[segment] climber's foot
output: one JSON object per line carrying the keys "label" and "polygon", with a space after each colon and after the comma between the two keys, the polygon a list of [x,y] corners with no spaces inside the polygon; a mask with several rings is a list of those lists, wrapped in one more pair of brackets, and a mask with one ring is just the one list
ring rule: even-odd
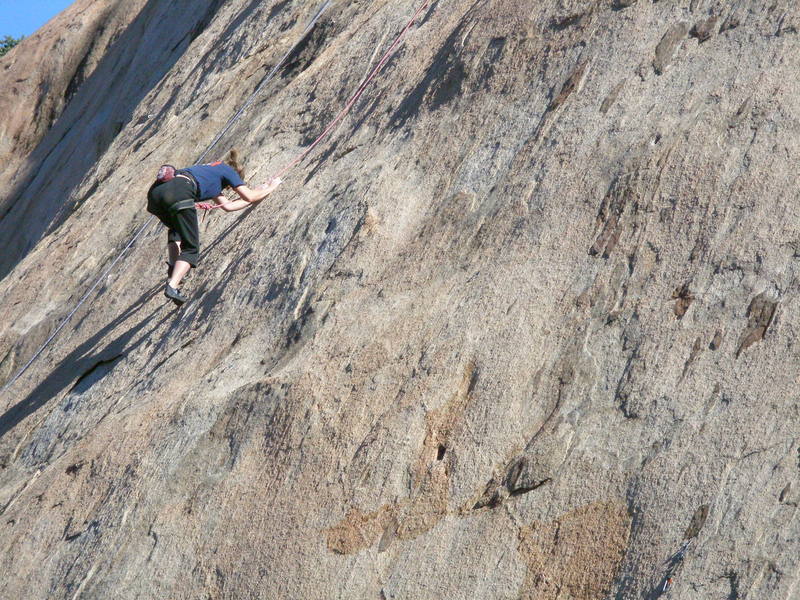
{"label": "climber's foot", "polygon": [[180,294],[180,292],[174,288],[173,288],[167,283],[164,290],[164,295],[168,298],[172,300],[177,306],[180,306],[186,302],[187,298]]}

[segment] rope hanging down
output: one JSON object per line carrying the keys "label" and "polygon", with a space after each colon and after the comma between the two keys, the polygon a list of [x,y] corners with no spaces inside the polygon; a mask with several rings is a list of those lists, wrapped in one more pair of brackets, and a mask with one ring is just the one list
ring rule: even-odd
{"label": "rope hanging down", "polygon": [[[328,136],[332,133],[361,97],[369,85],[391,58],[419,17],[429,6],[430,0],[425,0],[413,15],[404,28],[381,58],[344,107],[315,140],[305,149],[268,180],[270,181],[281,178],[300,163]],[[198,207],[204,210],[213,210],[223,207],[219,205],[204,205]]]}
{"label": "rope hanging down", "polygon": [[272,79],[288,58],[313,28],[331,4],[332,0],[327,0],[318,10],[303,32],[298,41],[293,44],[276,64],[265,78],[256,88],[247,100],[221,131],[217,135],[202,154],[196,159],[195,164],[200,163],[210,151],[222,138],[239,119],[261,91]]}
{"label": "rope hanging down", "polygon": [[314,142],[294,159],[274,175],[273,178],[280,178],[306,158],[321,141],[331,133],[352,108],[372,81],[389,60],[402,42],[408,32],[413,26],[423,11],[428,7],[430,0],[425,0],[423,4],[417,10],[393,43],[386,52],[346,105]]}
{"label": "rope hanging down", "polygon": [[[29,360],[2,388],[0,394],[9,389],[26,371],[56,337],[99,285],[111,272],[127,252],[144,233],[156,217],[150,216],[147,220],[137,231],[133,237],[78,302],[72,311],[65,317],[54,331],[32,356]],[[256,88],[236,114],[231,118],[195,162],[198,163],[202,160],[241,117],[264,87],[271,81],[287,59],[313,28],[331,4],[332,0],[326,0],[320,7],[295,43],[276,64],[267,76]]]}
{"label": "rope hanging down", "polygon": [[[425,0],[415,13],[401,32],[345,106],[310,146],[304,150],[273,176],[271,180],[282,177],[306,158],[337,126],[350,111],[372,81],[387,63],[424,10],[429,6],[430,0]],[[143,234],[156,217],[151,216],[140,228],[133,237],[79,301],[75,307],[62,321],[56,329],[13,378],[5,384],[0,392],[4,392],[16,382],[55,338],[98,286],[110,273],[125,254]],[[199,163],[241,117],[259,93],[271,80],[286,60],[316,24],[330,5],[333,0],[326,0],[310,22],[299,39],[276,64],[268,75],[257,87],[245,103],[221,130],[195,162]]]}

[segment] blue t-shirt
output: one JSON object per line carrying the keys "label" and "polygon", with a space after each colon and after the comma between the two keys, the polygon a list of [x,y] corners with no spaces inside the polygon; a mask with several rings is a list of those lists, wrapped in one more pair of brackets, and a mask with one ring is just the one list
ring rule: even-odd
{"label": "blue t-shirt", "polygon": [[224,163],[218,162],[210,164],[195,165],[181,170],[190,173],[195,178],[199,185],[199,198],[202,200],[214,198],[220,195],[224,186],[229,185],[234,188],[245,184],[237,172],[231,167]]}

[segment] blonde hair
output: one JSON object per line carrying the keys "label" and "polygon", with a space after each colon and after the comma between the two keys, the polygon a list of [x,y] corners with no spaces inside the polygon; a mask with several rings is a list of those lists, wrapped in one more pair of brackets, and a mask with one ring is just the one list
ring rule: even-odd
{"label": "blonde hair", "polygon": [[230,150],[229,155],[226,161],[228,165],[232,167],[240,176],[245,181],[245,172],[243,167],[239,161],[239,154],[238,150],[234,148]]}

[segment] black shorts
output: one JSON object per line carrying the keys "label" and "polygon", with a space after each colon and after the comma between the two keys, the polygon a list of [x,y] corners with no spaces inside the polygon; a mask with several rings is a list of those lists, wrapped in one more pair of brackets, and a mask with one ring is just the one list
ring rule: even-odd
{"label": "black shorts", "polygon": [[199,200],[195,183],[182,177],[176,177],[167,182],[153,185],[148,192],[148,203],[147,210],[158,218],[168,229],[168,242],[181,242],[181,251],[178,259],[187,262],[193,267],[197,265],[200,247],[198,218],[194,203]]}

